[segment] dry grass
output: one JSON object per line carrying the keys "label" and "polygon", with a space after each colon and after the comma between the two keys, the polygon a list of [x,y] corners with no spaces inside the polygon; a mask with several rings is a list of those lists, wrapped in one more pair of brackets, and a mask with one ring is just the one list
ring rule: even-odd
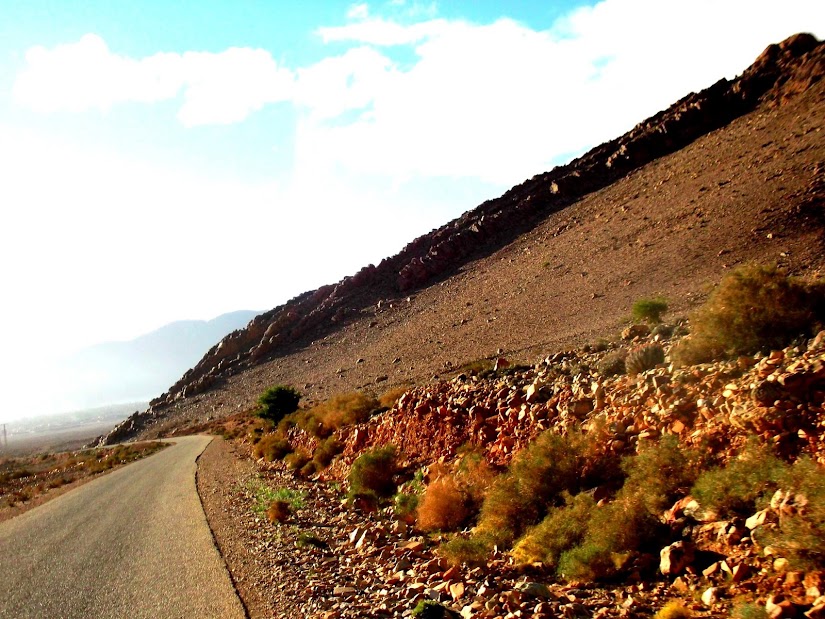
{"label": "dry grass", "polygon": [[449,475],[438,478],[429,484],[418,505],[417,514],[417,526],[424,531],[455,531],[465,525],[471,514],[470,508],[467,504],[467,497],[461,486],[455,477]]}

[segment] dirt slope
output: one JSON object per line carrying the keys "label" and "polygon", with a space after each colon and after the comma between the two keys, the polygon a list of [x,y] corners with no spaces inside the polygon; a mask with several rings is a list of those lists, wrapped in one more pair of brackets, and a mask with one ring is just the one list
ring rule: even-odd
{"label": "dirt slope", "polygon": [[573,163],[530,180],[410,245],[398,255],[341,282],[304,295],[255,319],[246,330],[229,336],[143,414],[125,421],[108,439],[159,434],[185,423],[228,414],[252,405],[263,388],[274,383],[294,384],[312,401],[355,388],[381,391],[392,385],[426,380],[465,362],[499,353],[525,361],[615,332],[637,298],[654,294],[666,295],[675,314],[685,313],[728,268],[746,261],[777,262],[798,274],[823,268],[825,169],[825,81],[825,45],[799,35],[767,49],[741,77],[689,96],[618,139],[597,148]]}

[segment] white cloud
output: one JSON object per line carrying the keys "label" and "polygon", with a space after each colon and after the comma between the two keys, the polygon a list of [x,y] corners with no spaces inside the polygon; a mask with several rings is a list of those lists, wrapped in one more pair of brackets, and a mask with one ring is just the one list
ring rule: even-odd
{"label": "white cloud", "polygon": [[44,113],[67,110],[75,113],[91,109],[107,110],[116,104],[127,102],[153,103],[177,98],[183,92],[184,102],[179,112],[179,118],[184,125],[237,123],[266,104],[288,100],[292,95],[292,72],[279,67],[268,51],[248,48],[231,48],[219,53],[195,52],[177,53],[160,53],[138,60],[112,53],[103,39],[95,34],[86,34],[76,43],[57,46],[50,50],[39,46],[31,48],[26,54],[27,65],[15,82],[13,94],[17,102]]}
{"label": "white cloud", "polygon": [[366,19],[369,14],[369,9],[367,3],[361,3],[357,4],[353,4],[349,8],[346,15],[348,19]]}
{"label": "white cloud", "polygon": [[[747,0],[697,0],[689,4],[674,0],[607,0],[575,10],[544,31],[504,18],[486,25],[443,19],[395,19],[373,15],[365,2],[350,6],[347,25],[318,29],[322,41],[349,44],[350,50],[304,67],[282,68],[265,49],[232,48],[220,53],[160,54],[137,60],[112,53],[101,38],[89,34],[74,44],[29,50],[26,68],[15,85],[16,100],[41,111],[103,109],[127,100],[148,103],[181,97],[178,119],[186,126],[240,122],[265,105],[289,100],[302,112],[295,157],[305,162],[313,152],[319,175],[334,169],[390,177],[401,181],[419,176],[473,177],[504,186],[546,169],[563,157],[616,136],[690,91],[704,88],[723,76],[732,77],[746,67],[766,45],[800,30],[825,31],[825,5],[802,0],[786,0],[778,12],[771,2]],[[395,12],[421,11],[421,4],[393,6]]]}

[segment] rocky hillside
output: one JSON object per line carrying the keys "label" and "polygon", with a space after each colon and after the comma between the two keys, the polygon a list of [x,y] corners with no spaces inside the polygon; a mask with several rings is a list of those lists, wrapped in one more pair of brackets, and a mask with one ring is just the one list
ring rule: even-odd
{"label": "rocky hillside", "polygon": [[107,440],[167,431],[181,421],[226,415],[248,406],[268,383],[294,383],[312,400],[346,389],[401,384],[429,378],[457,364],[501,351],[530,358],[603,333],[619,324],[635,297],[656,293],[667,295],[676,311],[686,311],[723,270],[746,260],[778,262],[798,273],[822,267],[824,145],[823,141],[825,46],[809,35],[797,35],[767,49],[739,78],[720,81],[700,93],[691,94],[617,139],[601,145],[571,163],[535,177],[409,244],[400,253],[337,283],[305,294],[254,319],[247,328],[225,338],[163,395],[153,401],[151,411],[128,419]]}

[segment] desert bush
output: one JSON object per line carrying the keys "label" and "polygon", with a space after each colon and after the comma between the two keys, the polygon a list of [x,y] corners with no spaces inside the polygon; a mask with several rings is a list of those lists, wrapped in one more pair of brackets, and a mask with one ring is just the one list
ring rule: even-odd
{"label": "desert bush", "polygon": [[612,502],[592,510],[583,539],[580,544],[562,553],[558,561],[558,571],[564,578],[579,580],[599,580],[613,576],[622,569],[628,557],[636,550],[655,550],[661,542],[665,530],[659,518],[662,511],[690,486],[696,476],[698,457],[692,453],[683,451],[674,437],[665,437],[657,444],[646,448],[637,455],[625,458],[621,466],[627,476],[623,485]]}
{"label": "desert bush", "polygon": [[350,486],[350,497],[362,494],[374,494],[378,497],[391,497],[395,492],[396,487],[394,477],[397,471],[396,449],[392,444],[382,447],[373,449],[363,452],[353,463],[348,478]]}
{"label": "desert bush", "polygon": [[336,430],[347,425],[361,423],[369,418],[371,412],[379,407],[379,401],[366,394],[357,391],[337,395],[322,403],[307,410],[297,413],[289,420],[316,437],[325,438],[329,436]]}
{"label": "desert bush", "polygon": [[454,531],[462,527],[467,521],[471,514],[467,501],[467,497],[456,478],[450,475],[446,475],[438,478],[429,484],[419,502],[417,510],[417,523],[419,528],[424,531]]}
{"label": "desert bush", "polygon": [[555,568],[562,553],[581,543],[587,530],[587,523],[596,504],[592,496],[586,493],[581,493],[573,497],[566,494],[564,506],[551,508],[546,517],[537,525],[527,531],[514,547],[512,553],[517,562],[523,564],[541,562],[550,567]]}
{"label": "desert bush", "polygon": [[270,523],[275,524],[275,523],[282,524],[288,521],[291,514],[291,509],[288,501],[281,499],[277,499],[272,501],[266,511],[266,516]]}
{"label": "desert bush", "polygon": [[253,451],[256,458],[263,458],[267,461],[275,461],[283,458],[288,454],[292,452],[292,448],[288,440],[278,433],[270,433],[262,437],[255,445]]}
{"label": "desert bush", "polygon": [[300,509],[304,504],[304,494],[287,488],[272,488],[266,485],[260,478],[252,479],[247,483],[246,488],[252,499],[252,511],[260,516],[264,515],[274,501],[285,501],[291,509]]}
{"label": "desert bush", "polygon": [[772,493],[779,487],[779,483],[786,469],[786,465],[771,453],[767,447],[759,445],[753,438],[746,446],[740,455],[728,462],[726,466],[713,468],[702,473],[697,479],[691,493],[703,507],[711,509],[723,517],[734,515],[749,515],[757,508],[757,501]]}
{"label": "desert bush", "polygon": [[583,438],[577,434],[563,436],[548,430],[516,455],[507,472],[496,478],[490,487],[481,509],[479,531],[491,536],[498,545],[508,547],[527,527],[536,523],[544,516],[548,507],[554,503],[564,490],[572,492],[578,489],[583,461]]}
{"label": "desert bush", "polygon": [[397,387],[389,390],[380,395],[378,399],[378,404],[383,408],[393,408],[401,396],[409,390],[409,387],[401,387]]}
{"label": "desert bush", "polygon": [[730,616],[734,619],[768,619],[769,616],[765,607],[764,606],[754,602],[741,602],[734,605]]}
{"label": "desert bush", "polygon": [[312,460],[309,455],[303,449],[289,454],[283,459],[289,469],[295,471],[299,471]]}
{"label": "desert bush", "polygon": [[321,549],[328,549],[329,545],[326,541],[313,534],[305,532],[303,532],[298,535],[296,542],[296,546],[304,548],[309,546]]}
{"label": "desert bush", "polygon": [[679,601],[674,600],[669,602],[656,613],[653,619],[690,619],[692,616],[691,612]]}
{"label": "desert bush", "polygon": [[653,369],[658,365],[664,362],[664,349],[658,343],[648,343],[633,349],[628,353],[625,362],[626,370],[629,375],[635,375]]}
{"label": "desert bush", "polygon": [[626,371],[625,359],[627,355],[626,351],[620,351],[615,351],[604,356],[597,364],[597,370],[602,376],[609,377],[624,374]]}
{"label": "desert bush", "polygon": [[457,536],[440,545],[438,549],[438,554],[445,558],[450,564],[455,565],[467,564],[470,565],[480,565],[485,563],[495,545],[495,541],[488,535],[482,533],[480,534],[475,534],[469,538]]}
{"label": "desert bush", "polygon": [[418,494],[406,492],[398,492],[393,498],[395,516],[399,519],[410,524],[414,523],[416,519],[416,514],[420,498]]}
{"label": "desert bush", "polygon": [[316,463],[318,470],[322,470],[330,465],[334,458],[343,451],[344,446],[336,437],[330,437],[318,443],[313,455],[313,461]]}
{"label": "desert bush", "polygon": [[257,415],[262,418],[277,424],[281,419],[297,410],[301,395],[294,389],[290,387],[281,385],[277,385],[269,388],[261,395],[258,401]]}
{"label": "desert bush", "polygon": [[794,496],[794,505],[790,513],[781,514],[778,527],[774,530],[765,532],[764,541],[777,549],[797,567],[803,569],[822,569],[825,565],[825,471],[822,466],[805,457],[788,467],[780,479],[780,488]]}
{"label": "desert bush", "polygon": [[661,297],[645,298],[637,300],[632,307],[632,316],[635,321],[644,321],[653,324],[657,324],[661,322],[661,315],[668,311],[668,305],[665,299]]}
{"label": "desert bush", "polygon": [[825,318],[825,289],[821,282],[809,283],[790,277],[776,268],[756,265],[747,265],[736,269],[726,276],[711,294],[707,301],[691,318],[691,336],[679,344],[674,351],[674,360],[683,365],[706,362],[727,354],[746,354],[782,348],[796,337],[808,333]]}

